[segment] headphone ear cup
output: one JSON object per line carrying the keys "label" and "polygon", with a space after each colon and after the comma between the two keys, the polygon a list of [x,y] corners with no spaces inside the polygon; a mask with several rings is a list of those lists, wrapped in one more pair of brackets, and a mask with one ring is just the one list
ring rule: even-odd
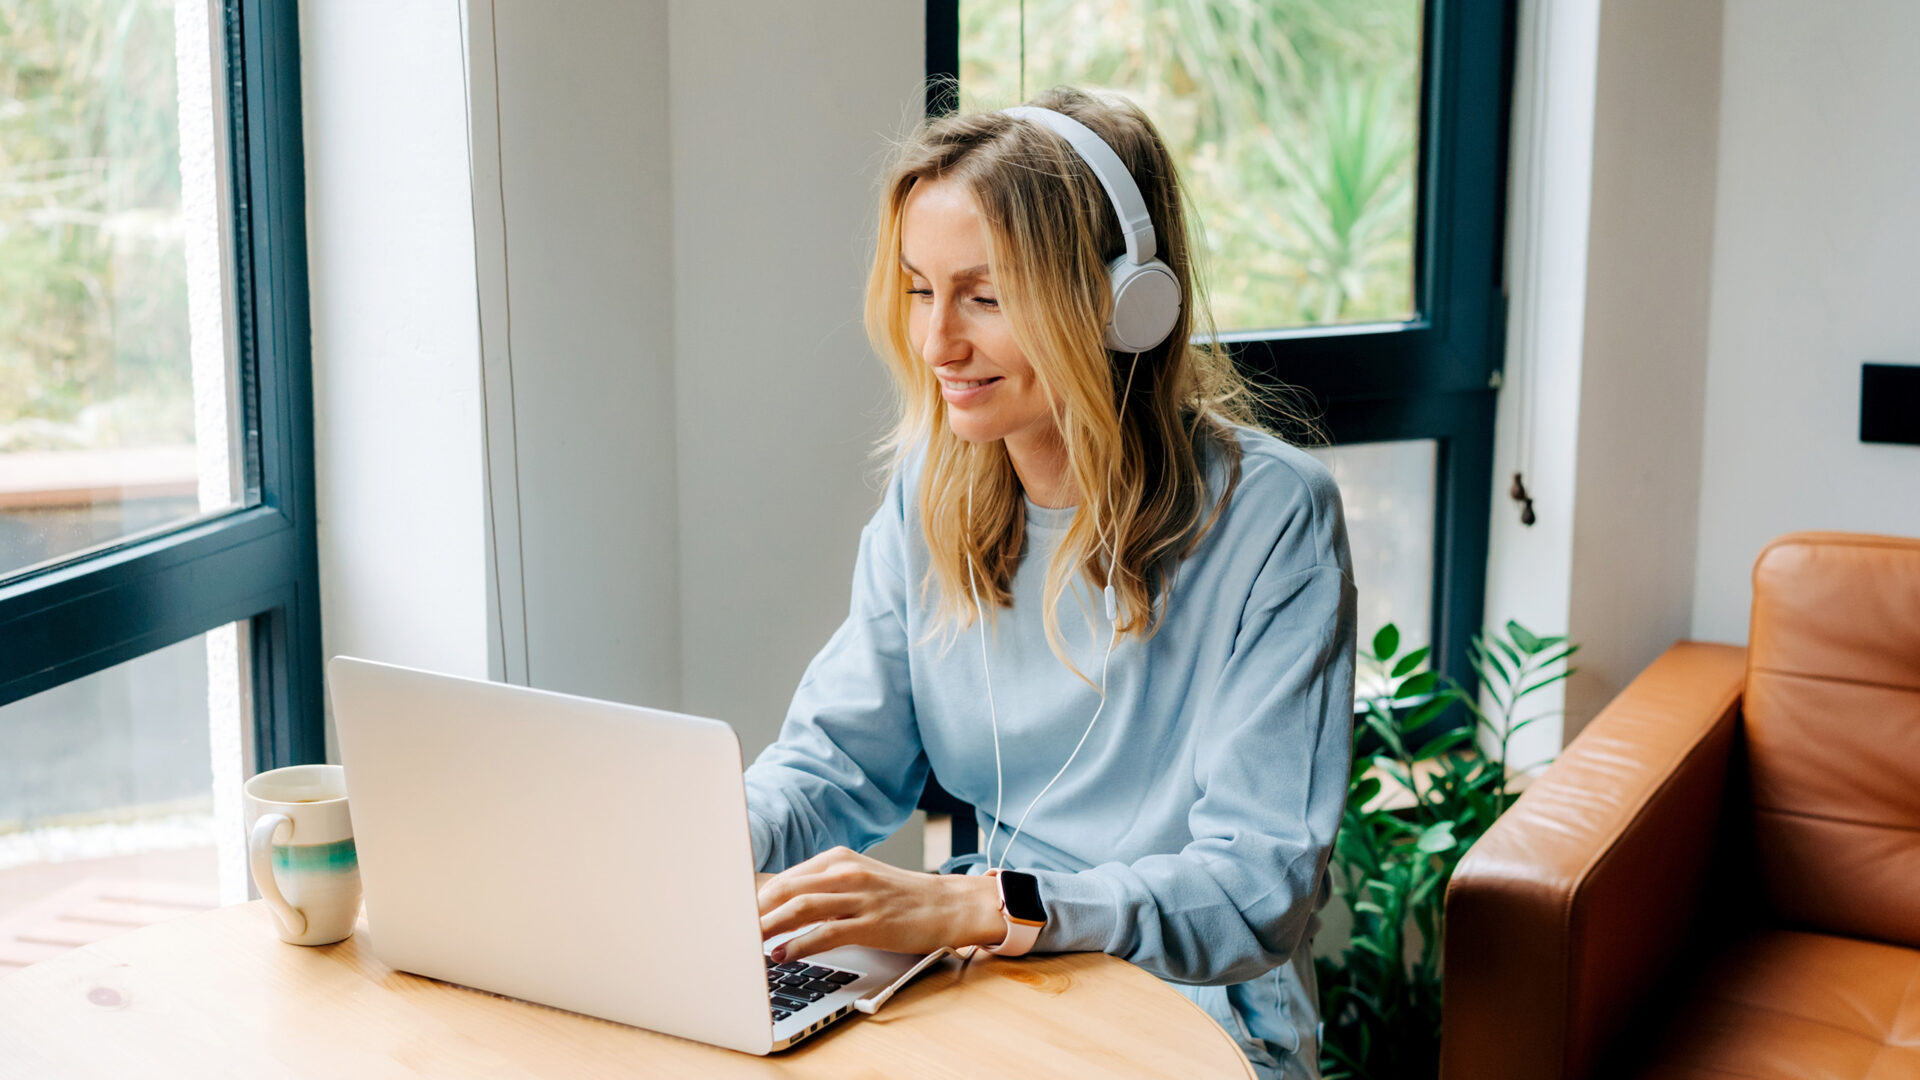
{"label": "headphone ear cup", "polygon": [[1137,353],[1153,348],[1165,340],[1177,322],[1181,307],[1181,294],[1178,282],[1170,268],[1157,258],[1142,264],[1133,264],[1123,255],[1108,265],[1113,298],[1113,313],[1105,333],[1105,344],[1109,349]]}

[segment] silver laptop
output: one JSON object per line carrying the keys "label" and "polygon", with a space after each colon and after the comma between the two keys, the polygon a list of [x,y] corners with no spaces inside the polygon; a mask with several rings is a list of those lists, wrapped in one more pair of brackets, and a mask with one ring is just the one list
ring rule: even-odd
{"label": "silver laptop", "polygon": [[855,1001],[880,991],[913,966],[918,957],[848,946],[797,962],[775,966],[763,952],[738,738],[725,723],[673,713],[339,657],[328,663],[328,677],[363,881],[370,946],[380,960],[396,969],[754,1054],[781,1050],[853,1011]]}

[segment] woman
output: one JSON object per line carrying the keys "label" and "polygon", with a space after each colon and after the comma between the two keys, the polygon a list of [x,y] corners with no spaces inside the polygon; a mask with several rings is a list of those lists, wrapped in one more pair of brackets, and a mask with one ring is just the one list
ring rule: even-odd
{"label": "woman", "polygon": [[[1150,121],[1133,105],[1060,88],[1030,103],[1077,120],[1113,150],[1138,186],[1181,305],[1164,342],[1135,354],[1105,347],[1114,303],[1107,263],[1126,247],[1116,207],[1088,161],[1049,123],[998,112],[930,121],[906,146],[886,181],[866,302],[868,332],[891,371],[899,401],[886,494],[861,537],[849,616],[806,671],[778,739],[746,772],[754,850],[760,869],[781,871],[759,893],[767,936],[817,924],[775,952],[787,961],[848,943],[912,952],[968,944],[1038,952],[1106,950],[1169,980],[1211,1012],[1266,1076],[1317,1077],[1317,1002],[1309,947],[1349,773],[1355,638],[1354,591],[1338,491],[1314,459],[1254,426],[1250,393],[1220,352],[1190,345],[1197,307],[1175,168]],[[910,815],[931,768],[950,792],[979,808],[989,850],[938,875],[903,871],[856,853],[893,833]],[[1038,892],[1038,912],[1003,914],[1001,885],[1016,879]]]}

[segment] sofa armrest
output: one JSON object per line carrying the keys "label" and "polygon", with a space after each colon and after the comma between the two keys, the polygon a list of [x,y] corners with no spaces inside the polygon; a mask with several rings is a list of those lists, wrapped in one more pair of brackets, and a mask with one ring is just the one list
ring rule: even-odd
{"label": "sofa armrest", "polygon": [[1448,1080],[1583,1080],[1597,1060],[1681,945],[1697,908],[1722,810],[1745,673],[1744,648],[1682,641],[1670,648],[1620,693],[1460,861],[1446,893],[1441,1077]]}

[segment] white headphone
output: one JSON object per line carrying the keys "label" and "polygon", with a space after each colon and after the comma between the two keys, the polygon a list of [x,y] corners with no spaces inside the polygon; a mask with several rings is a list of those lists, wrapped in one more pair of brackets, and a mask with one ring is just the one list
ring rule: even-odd
{"label": "white headphone", "polygon": [[1108,264],[1114,311],[1105,332],[1105,345],[1117,351],[1138,353],[1158,346],[1173,331],[1182,304],[1178,281],[1169,267],[1156,256],[1156,240],[1148,209],[1139,188],[1117,153],[1089,127],[1057,111],[1033,106],[1019,106],[1003,110],[1005,115],[1034,122],[1060,135],[1092,169],[1111,201],[1125,238],[1125,253]]}

